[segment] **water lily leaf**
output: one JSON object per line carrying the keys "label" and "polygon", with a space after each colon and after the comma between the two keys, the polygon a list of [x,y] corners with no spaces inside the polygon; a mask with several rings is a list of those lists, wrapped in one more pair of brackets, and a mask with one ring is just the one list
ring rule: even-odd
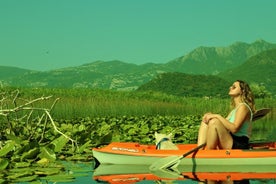
{"label": "water lily leaf", "polygon": [[128,130],[128,134],[131,135],[136,135],[138,130],[139,129],[132,128]]}
{"label": "water lily leaf", "polygon": [[91,143],[91,140],[87,141],[86,143],[79,147],[78,151],[80,152],[78,153],[82,153]]}
{"label": "water lily leaf", "polygon": [[18,147],[15,152],[15,154],[20,155],[21,155],[25,152],[27,152],[31,149],[38,147],[39,147],[38,143],[35,141],[24,140],[22,141],[21,141],[20,145],[21,147],[18,146]]}
{"label": "water lily leaf", "polygon": [[147,135],[150,130],[147,124],[143,124],[145,125],[142,125],[140,129],[141,133],[141,134],[146,135]]}
{"label": "water lily leaf", "polygon": [[65,131],[65,132],[69,131],[68,132],[72,131],[73,127],[73,125],[69,123],[70,124],[63,124],[61,125],[61,129]]}
{"label": "water lily leaf", "polygon": [[6,156],[9,152],[13,150],[15,145],[15,141],[7,141],[5,146],[0,150],[0,157]]}
{"label": "water lily leaf", "polygon": [[98,132],[100,136],[101,136],[109,134],[111,130],[111,126],[105,122],[103,122],[99,128]]}
{"label": "water lily leaf", "polygon": [[83,154],[75,154],[71,156],[66,157],[66,160],[69,161],[76,161],[85,162],[85,161],[89,160],[90,156],[91,158],[91,152],[90,154],[86,154],[82,153]]}
{"label": "water lily leaf", "polygon": [[81,124],[78,128],[79,133],[80,132],[86,130],[86,128],[84,124]]}
{"label": "water lily leaf", "polygon": [[22,139],[18,136],[16,136],[12,134],[8,134],[6,135],[7,139],[14,141],[16,144],[21,144],[22,143]]}
{"label": "water lily leaf", "polygon": [[3,170],[7,169],[6,168],[9,164],[9,163],[8,159],[4,159],[0,158],[0,171]]}
{"label": "water lily leaf", "polygon": [[7,177],[8,178],[12,180],[14,180],[18,178],[29,176],[32,176],[33,174],[32,170],[27,170],[23,172],[12,173],[11,171]]}
{"label": "water lily leaf", "polygon": [[24,152],[21,157],[21,161],[28,159],[35,159],[37,156],[40,150],[39,148],[34,148],[28,151],[29,152]]}
{"label": "water lily leaf", "polygon": [[48,181],[49,182],[73,182],[75,178],[73,175],[63,174],[59,174],[61,175],[55,175],[43,177],[43,179]]}
{"label": "water lily leaf", "polygon": [[43,176],[50,175],[58,174],[60,173],[62,168],[38,168],[33,172],[37,175]]}
{"label": "water lily leaf", "polygon": [[7,182],[3,179],[1,179],[3,177],[0,175],[1,178],[0,179],[0,184],[5,184]]}
{"label": "water lily leaf", "polygon": [[47,158],[43,158],[38,161],[37,160],[37,164],[48,164],[50,162]]}
{"label": "water lily leaf", "polygon": [[62,149],[66,144],[69,140],[69,139],[62,135],[61,136],[51,142],[52,145],[54,145],[54,151],[56,152],[60,152]]}
{"label": "water lily leaf", "polygon": [[39,150],[41,151],[39,155],[38,154],[39,158],[43,159],[41,158],[46,158],[51,161],[52,161],[56,160],[56,156],[55,152],[51,149],[47,147],[43,147]]}
{"label": "water lily leaf", "polygon": [[12,162],[20,162],[21,160],[21,156],[16,154],[15,152],[10,159]]}
{"label": "water lily leaf", "polygon": [[13,168],[9,169],[9,173],[13,174],[18,173],[22,173],[29,172],[27,173],[32,172],[33,172],[33,168],[31,167],[23,167],[21,168]]}
{"label": "water lily leaf", "polygon": [[26,162],[17,162],[13,165],[17,168],[29,167],[31,164],[32,163]]}
{"label": "water lily leaf", "polygon": [[15,182],[30,182],[35,180],[39,177],[37,175],[33,175],[31,176],[21,177],[16,179]]}
{"label": "water lily leaf", "polygon": [[118,134],[114,134],[112,137],[111,143],[112,142],[120,142],[121,140],[120,136],[121,137],[122,136]]}

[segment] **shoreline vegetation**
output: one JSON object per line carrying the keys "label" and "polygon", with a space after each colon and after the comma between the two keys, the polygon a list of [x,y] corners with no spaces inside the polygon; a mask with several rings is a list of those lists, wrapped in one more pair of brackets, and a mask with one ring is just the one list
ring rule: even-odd
{"label": "shoreline vegetation", "polygon": [[[1,144],[0,155],[0,175],[3,181],[13,182],[41,180],[41,178],[48,181],[58,181],[60,175],[69,180],[75,178],[71,175],[64,176],[65,167],[59,161],[63,160],[72,161],[88,161],[93,159],[91,148],[103,145],[113,141],[130,142],[138,142],[144,144],[154,144],[154,132],[173,133],[175,143],[195,143],[202,114],[209,111],[226,115],[230,107],[229,98],[197,97],[179,97],[155,92],[119,91],[104,90],[76,89],[26,88],[22,89],[0,89],[1,94],[0,125],[1,132],[0,139]],[[272,139],[276,131],[275,120],[275,114],[276,100],[272,98],[256,99],[256,108],[272,108],[271,112],[264,118],[254,123],[252,141],[276,141]],[[55,178],[49,178],[52,174]]]}
{"label": "shoreline vegetation", "polygon": [[[73,119],[81,117],[92,117],[115,116],[128,116],[135,115],[139,116],[150,115],[201,115],[209,111],[224,114],[229,112],[230,105],[229,98],[220,98],[208,96],[200,97],[180,97],[157,92],[120,91],[84,89],[63,89],[41,88],[37,88],[33,89],[29,88],[19,89],[21,98],[33,99],[45,96],[52,96],[51,100],[43,102],[45,106],[52,103],[58,98],[58,101],[53,109],[52,116],[57,119]],[[276,107],[276,99],[270,98],[256,98],[256,109],[263,108],[272,108]]]}

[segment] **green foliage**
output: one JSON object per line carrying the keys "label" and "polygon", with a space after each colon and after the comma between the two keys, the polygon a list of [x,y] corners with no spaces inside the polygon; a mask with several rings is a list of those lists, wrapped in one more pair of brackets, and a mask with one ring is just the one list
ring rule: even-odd
{"label": "green foliage", "polygon": [[[35,180],[34,179],[39,176],[33,177],[32,176],[36,175],[33,170],[28,169],[17,173],[13,173],[14,170],[20,167],[25,168],[32,167],[40,160],[46,160],[46,162],[56,161],[57,155],[67,151],[67,144],[69,138],[74,143],[76,142],[58,130],[49,113],[53,109],[42,107],[37,102],[49,99],[49,97],[43,97],[30,100],[21,98],[19,91],[17,90],[11,92],[5,92],[1,93],[0,115],[1,119],[0,124],[0,173],[1,177],[6,179],[9,182],[17,182],[19,177],[23,181]],[[76,144],[72,144],[69,148],[73,148]]]}
{"label": "green foliage", "polygon": [[252,90],[255,97],[256,98],[268,98],[272,97],[272,94],[268,91],[264,85],[261,85],[259,84],[254,83],[250,85],[251,90]]}
{"label": "green foliage", "polygon": [[14,149],[15,143],[14,141],[9,141],[11,140],[8,141],[4,144],[6,145],[2,147],[0,151],[0,157],[4,157],[10,152]]}
{"label": "green foliage", "polygon": [[197,75],[193,75],[181,73],[163,73],[158,76],[153,80],[143,85],[138,88],[139,91],[153,91],[162,92],[169,95],[182,96],[190,97],[188,96],[197,97],[226,97],[228,94],[228,89],[231,83],[228,82],[220,78],[215,76]]}

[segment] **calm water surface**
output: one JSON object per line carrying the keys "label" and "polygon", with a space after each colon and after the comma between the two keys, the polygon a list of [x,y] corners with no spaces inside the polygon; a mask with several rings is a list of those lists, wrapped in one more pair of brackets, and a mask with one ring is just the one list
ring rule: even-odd
{"label": "calm water surface", "polygon": [[[172,180],[174,179],[169,180],[157,181],[153,180],[149,181],[147,180],[143,180],[143,178],[140,178],[135,175],[128,175],[126,178],[126,175],[122,176],[110,175],[108,176],[109,181],[114,181],[112,182],[108,182],[108,180],[105,180],[97,181],[94,179],[93,172],[94,163],[92,162],[90,163],[69,163],[67,164],[71,167],[66,169],[68,169],[68,174],[73,174],[75,177],[74,181],[70,182],[48,182],[46,181],[42,183],[68,184],[70,183],[74,184],[81,183],[100,183],[127,184],[136,183],[143,184],[160,184],[162,183],[167,184],[194,183],[198,183],[196,184],[200,183],[194,179],[188,179]],[[224,183],[228,183],[253,184],[276,184],[276,172],[274,178],[252,179],[247,179],[239,181],[232,182],[230,178],[228,181],[224,181]],[[215,183],[222,183],[220,181],[216,181]],[[144,175],[144,177],[148,177],[150,175]],[[251,177],[255,177],[252,174]],[[210,183],[214,183],[214,182],[207,182]],[[224,177],[227,178],[227,176]]]}

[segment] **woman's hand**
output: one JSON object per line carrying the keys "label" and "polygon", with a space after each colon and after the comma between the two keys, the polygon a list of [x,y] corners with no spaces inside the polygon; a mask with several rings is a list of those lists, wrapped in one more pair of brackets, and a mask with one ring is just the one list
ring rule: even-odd
{"label": "woman's hand", "polygon": [[207,124],[208,124],[210,119],[210,115],[213,113],[209,112],[207,113],[205,113],[203,117],[203,120],[202,121]]}
{"label": "woman's hand", "polygon": [[210,120],[217,117],[218,115],[219,114],[214,114],[209,112],[209,113],[204,114],[203,118],[203,122],[207,124],[208,124]]}

